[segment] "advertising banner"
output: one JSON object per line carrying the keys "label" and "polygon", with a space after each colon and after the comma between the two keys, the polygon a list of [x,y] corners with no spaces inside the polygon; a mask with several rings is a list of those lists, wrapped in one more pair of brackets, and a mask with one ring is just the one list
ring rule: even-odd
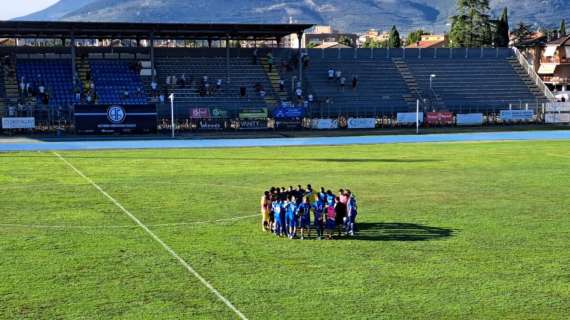
{"label": "advertising banner", "polygon": [[302,107],[280,107],[273,110],[273,114],[274,118],[279,119],[288,119],[303,118],[305,114],[306,109]]}
{"label": "advertising banner", "polygon": [[[397,123],[400,124],[405,124],[407,125],[416,123],[416,115],[415,111],[410,113],[398,113],[397,116]],[[419,112],[419,123],[423,123],[423,120],[424,116],[423,112]]]}
{"label": "advertising banner", "polygon": [[545,123],[552,124],[570,123],[570,113],[549,113],[545,114]]}
{"label": "advertising banner", "polygon": [[196,123],[197,125],[198,130],[222,130],[226,127],[224,127],[224,122],[223,120],[215,119],[201,119]]}
{"label": "advertising banner", "polygon": [[208,108],[192,108],[191,111],[190,118],[193,119],[209,119],[210,117],[210,113]]}
{"label": "advertising banner", "polygon": [[220,118],[227,119],[229,116],[229,114],[227,110],[218,108],[214,108],[213,110],[212,108],[211,115],[210,113],[211,118]]}
{"label": "advertising banner", "polygon": [[297,129],[301,128],[302,124],[302,123],[301,119],[293,120],[282,120],[279,119],[275,121],[275,128],[278,129]]}
{"label": "advertising banner", "polygon": [[310,125],[312,129],[322,130],[326,130],[337,129],[338,127],[338,120],[334,119],[312,119]]}
{"label": "advertising banner", "polygon": [[453,113],[451,112],[430,112],[426,113],[426,118],[425,120],[427,124],[434,125],[452,125],[454,122]]}
{"label": "advertising banner", "polygon": [[507,122],[528,121],[532,121],[534,117],[534,111],[530,110],[501,110],[500,113],[500,119],[503,121]]}
{"label": "advertising banner", "polygon": [[348,118],[347,123],[347,127],[350,129],[371,129],[376,127],[376,118]]}
{"label": "advertising banner", "polygon": [[74,114],[76,130],[79,133],[83,133],[87,134],[94,133],[156,133],[157,129],[157,114],[156,105],[150,104],[146,105],[76,105]]}
{"label": "advertising banner", "polygon": [[469,126],[473,125],[474,126],[483,124],[483,114],[481,113],[471,113],[469,114],[457,114],[456,119],[457,125],[464,126]]}
{"label": "advertising banner", "polygon": [[268,123],[267,119],[241,119],[238,121],[239,129],[242,130],[263,130],[268,129]]}
{"label": "advertising banner", "polygon": [[546,103],[546,106],[545,111],[548,112],[570,112],[570,102],[552,102],[550,103]]}
{"label": "advertising banner", "polygon": [[2,118],[2,128],[5,129],[31,129],[35,128],[35,118],[33,117],[10,117],[6,118]]}
{"label": "advertising banner", "polygon": [[241,119],[266,119],[268,116],[268,112],[266,108],[248,108],[240,110],[239,117]]}

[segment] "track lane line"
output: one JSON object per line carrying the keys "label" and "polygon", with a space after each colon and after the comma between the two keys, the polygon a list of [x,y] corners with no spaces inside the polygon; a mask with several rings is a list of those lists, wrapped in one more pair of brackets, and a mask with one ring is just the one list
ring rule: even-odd
{"label": "track lane line", "polygon": [[114,204],[134,222],[140,227],[153,239],[157,242],[172,256],[183,266],[207,288],[221,301],[239,317],[240,319],[247,320],[247,317],[238,309],[211,284],[202,276],[188,263],[181,257],[169,246],[144,224],[141,221],[114,198],[105,191],[91,179],[84,174],[72,164],[69,162],[57,152],[52,152],[56,156],[80,176],[84,179]]}

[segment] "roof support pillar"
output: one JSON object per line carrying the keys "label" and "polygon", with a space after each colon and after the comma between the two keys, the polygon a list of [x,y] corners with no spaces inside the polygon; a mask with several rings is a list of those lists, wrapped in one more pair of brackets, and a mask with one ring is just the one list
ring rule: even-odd
{"label": "roof support pillar", "polygon": [[303,82],[303,65],[302,52],[303,32],[300,32],[297,34],[298,38],[298,44],[299,48],[298,53],[298,59],[299,71],[298,80],[301,84],[302,86]]}
{"label": "roof support pillar", "polygon": [[230,38],[228,34],[226,37],[226,79],[227,83],[229,83],[231,82],[230,75]]}
{"label": "roof support pillar", "polygon": [[155,80],[156,80],[155,66],[155,48],[154,35],[152,32],[150,35],[150,42],[149,40],[150,48],[151,71],[152,79]]}
{"label": "roof support pillar", "polygon": [[74,34],[72,32],[70,41],[71,51],[71,55],[72,73],[72,77],[74,86],[76,86],[77,85],[79,80],[77,76],[76,57],[76,42]]}

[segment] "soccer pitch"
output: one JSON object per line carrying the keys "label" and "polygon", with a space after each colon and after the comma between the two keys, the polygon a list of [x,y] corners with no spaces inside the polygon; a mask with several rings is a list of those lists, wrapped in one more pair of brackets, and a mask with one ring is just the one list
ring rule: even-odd
{"label": "soccer pitch", "polygon": [[[570,141],[533,142],[453,143],[222,149],[3,153],[0,157],[0,319],[232,319],[240,317],[258,319],[566,319],[570,311]],[[329,241],[280,239],[261,231],[259,212],[260,194],[270,186],[307,185],[335,190],[347,186],[359,197],[358,237]]]}

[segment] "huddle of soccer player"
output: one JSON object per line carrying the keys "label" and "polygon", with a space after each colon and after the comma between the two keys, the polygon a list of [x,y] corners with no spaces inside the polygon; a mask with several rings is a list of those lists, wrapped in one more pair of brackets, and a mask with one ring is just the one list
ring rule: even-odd
{"label": "huddle of soccer player", "polygon": [[[340,237],[343,232],[348,236],[353,236],[355,232],[355,225],[357,213],[357,205],[356,198],[350,190],[339,189],[337,196],[332,191],[322,188],[318,191],[314,190],[310,184],[305,189],[300,185],[296,188],[291,186],[287,188],[272,187],[261,196],[262,231],[271,232],[280,237],[286,237],[293,239],[300,237],[300,239],[310,238],[312,229],[316,231],[318,239],[332,239],[335,233]],[[311,212],[313,217],[311,222]]]}

